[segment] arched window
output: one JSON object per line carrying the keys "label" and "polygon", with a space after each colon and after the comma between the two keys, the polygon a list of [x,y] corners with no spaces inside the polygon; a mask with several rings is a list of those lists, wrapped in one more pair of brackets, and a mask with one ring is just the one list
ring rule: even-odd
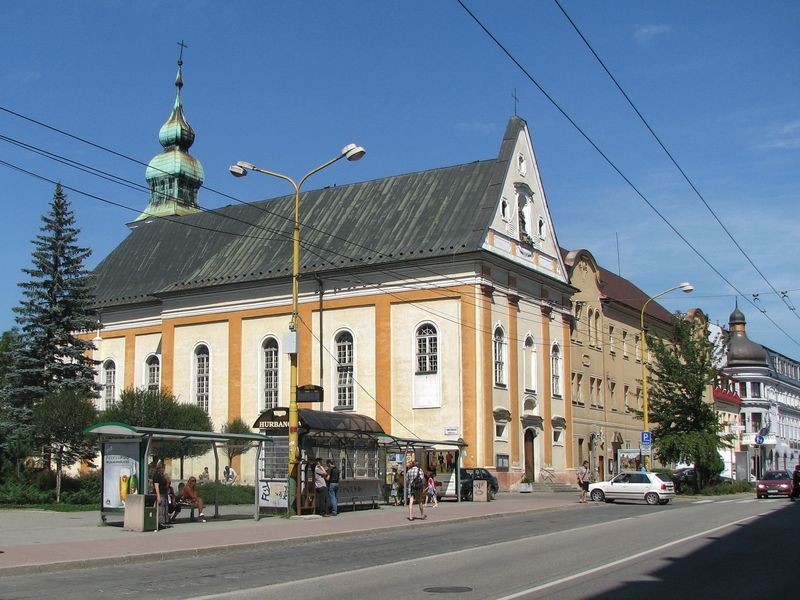
{"label": "arched window", "polygon": [[145,364],[146,368],[146,386],[148,390],[160,390],[160,361],[158,355],[150,355],[146,360]]}
{"label": "arched window", "polygon": [[594,329],[594,336],[595,344],[598,348],[602,346],[602,342],[600,332],[601,331],[600,326],[600,310],[595,311],[593,327]]}
{"label": "arched window", "polygon": [[416,331],[417,374],[430,374],[438,372],[438,337],[436,328],[431,324],[427,323],[420,326]]}
{"label": "arched window", "polygon": [[278,406],[279,389],[279,352],[278,343],[275,338],[270,337],[265,340],[262,345],[263,367],[263,405],[262,410],[267,410]]}
{"label": "arched window", "polygon": [[525,364],[526,368],[525,377],[525,386],[526,390],[535,392],[537,388],[538,371],[536,347],[533,337],[528,335],[525,340]]}
{"label": "arched window", "polygon": [[106,410],[115,404],[116,396],[116,365],[114,361],[108,358],[103,364],[103,398]]}
{"label": "arched window", "polygon": [[498,326],[494,332],[494,375],[495,385],[500,386],[505,386],[506,379],[505,374],[505,336],[502,327]]}
{"label": "arched window", "polygon": [[194,397],[196,405],[203,409],[207,414],[209,411],[210,383],[210,355],[208,347],[203,344],[196,346],[194,353]]}
{"label": "arched window", "polygon": [[348,332],[340,332],[335,339],[335,343],[337,364],[336,368],[337,376],[337,393],[336,408],[341,409],[352,409],[354,404],[354,346],[352,334]]}
{"label": "arched window", "polygon": [[561,396],[561,359],[560,350],[557,344],[553,344],[551,351],[552,379],[552,394],[555,396]]}

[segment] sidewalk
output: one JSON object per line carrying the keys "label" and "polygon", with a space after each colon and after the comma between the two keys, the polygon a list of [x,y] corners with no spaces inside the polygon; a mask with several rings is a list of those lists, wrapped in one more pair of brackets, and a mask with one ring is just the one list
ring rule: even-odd
{"label": "sidewalk", "polygon": [[[407,521],[407,508],[382,505],[380,509],[345,512],[330,518],[309,517],[290,519],[275,517],[265,517],[258,521],[243,516],[243,507],[219,507],[223,517],[233,511],[243,517],[231,520],[211,518],[206,522],[180,522],[171,528],[157,532],[130,532],[116,526],[101,526],[99,512],[67,513],[36,510],[0,510],[0,576],[45,572],[105,565],[149,561],[279,545],[291,541],[310,538],[321,539],[398,528],[434,526],[438,523],[453,522],[577,505],[577,495],[569,493],[501,493],[493,502],[441,502],[438,508],[428,507],[426,520]],[[418,516],[416,505],[413,513]]]}

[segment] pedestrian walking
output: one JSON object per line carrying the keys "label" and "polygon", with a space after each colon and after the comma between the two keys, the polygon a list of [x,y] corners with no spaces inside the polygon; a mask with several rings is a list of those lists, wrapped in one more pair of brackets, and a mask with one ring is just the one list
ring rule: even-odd
{"label": "pedestrian walking", "polygon": [[426,508],[431,501],[434,507],[438,508],[438,500],[436,491],[435,486],[435,479],[434,472],[430,471],[428,475],[426,489],[425,506]]}
{"label": "pedestrian walking", "polygon": [[338,515],[338,499],[339,477],[339,470],[334,460],[330,459],[327,461],[328,469],[328,477],[327,481],[328,493],[328,499],[329,503],[328,508],[328,512],[333,516]]}
{"label": "pedestrian walking", "polygon": [[425,475],[422,469],[414,460],[409,463],[410,467],[407,471],[407,477],[409,496],[409,507],[408,520],[413,522],[413,506],[415,501],[417,503],[420,515],[420,519],[426,519],[423,503],[423,496],[426,485],[425,480]]}
{"label": "pedestrian walking", "polygon": [[792,483],[793,481],[792,490],[790,496],[790,500],[794,501],[796,499],[800,497],[800,464],[797,464],[793,472]]}
{"label": "pedestrian walking", "polygon": [[587,503],[586,496],[588,491],[591,478],[591,474],[588,460],[583,462],[582,467],[577,470],[577,480],[580,487],[580,494],[579,503]]}

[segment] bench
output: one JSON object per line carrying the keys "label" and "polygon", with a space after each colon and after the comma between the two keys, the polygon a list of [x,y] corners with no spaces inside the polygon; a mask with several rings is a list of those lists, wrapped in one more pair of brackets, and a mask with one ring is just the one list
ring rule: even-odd
{"label": "bench", "polygon": [[377,508],[379,501],[383,499],[382,496],[376,495],[367,496],[349,495],[340,495],[338,498],[338,506],[341,511],[341,507],[348,507],[353,511],[357,510],[358,507],[363,506],[368,506],[373,509]]}

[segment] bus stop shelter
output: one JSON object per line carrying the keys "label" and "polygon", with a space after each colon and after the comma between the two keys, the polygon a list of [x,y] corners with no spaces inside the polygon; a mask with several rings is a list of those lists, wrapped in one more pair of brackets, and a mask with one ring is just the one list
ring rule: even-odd
{"label": "bus stop shelter", "polygon": [[[124,512],[125,500],[128,494],[146,493],[150,488],[148,465],[148,457],[154,442],[184,442],[210,445],[214,452],[215,468],[215,481],[219,483],[219,447],[234,442],[243,446],[256,447],[257,453],[255,464],[258,465],[264,445],[273,441],[271,437],[259,433],[240,434],[141,427],[119,422],[102,422],[87,427],[83,433],[99,436],[101,450],[101,518],[105,521],[105,513]],[[255,486],[254,517],[258,521],[259,515],[258,486]],[[217,493],[215,488],[214,516],[219,517],[219,505]],[[255,481],[259,481],[256,467]]]}

